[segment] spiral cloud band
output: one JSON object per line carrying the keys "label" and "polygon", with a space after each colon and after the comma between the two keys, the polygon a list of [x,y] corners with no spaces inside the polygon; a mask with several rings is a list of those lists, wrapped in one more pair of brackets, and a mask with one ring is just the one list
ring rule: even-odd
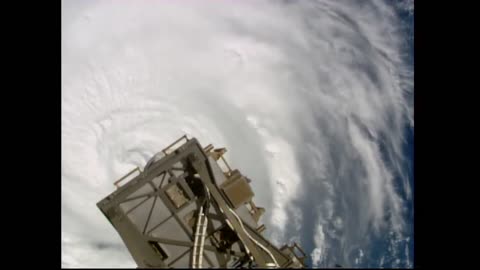
{"label": "spiral cloud band", "polygon": [[[413,69],[408,60],[408,48],[412,38],[406,37],[397,9],[413,10],[413,2],[355,1],[103,1],[83,1],[63,0],[62,9],[62,267],[136,267],[117,233],[94,204],[114,190],[113,182],[138,165],[141,169],[150,157],[184,134],[197,138],[203,144],[213,143],[217,147],[226,147],[229,163],[251,178],[257,204],[268,209],[262,221],[267,225],[267,236],[276,244],[298,240],[311,256],[310,266],[330,266],[335,263],[353,266],[411,266],[412,226],[406,213],[412,202],[411,180],[405,170],[405,129],[413,129]],[[376,262],[371,261],[378,239],[388,239]]]}

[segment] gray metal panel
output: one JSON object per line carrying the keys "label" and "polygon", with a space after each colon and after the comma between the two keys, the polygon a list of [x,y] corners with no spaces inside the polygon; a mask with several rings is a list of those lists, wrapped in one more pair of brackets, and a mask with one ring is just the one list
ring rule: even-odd
{"label": "gray metal panel", "polygon": [[249,211],[245,205],[242,205],[242,206],[236,209],[235,211],[240,218],[241,218],[243,222],[254,228],[257,228],[258,226],[257,222],[255,221]]}
{"label": "gray metal panel", "polygon": [[169,265],[176,268],[188,268],[190,267],[191,259],[191,255],[190,257],[191,252],[188,252],[179,258],[174,262]]}
{"label": "gray metal panel", "polygon": [[[211,268],[212,267],[216,268],[220,267],[220,264],[215,254],[217,253],[212,251],[206,250],[204,252],[204,257],[207,257],[210,262],[212,262]],[[223,254],[222,255],[223,257]]]}
{"label": "gray metal panel", "polygon": [[150,232],[153,228],[157,226],[163,222],[169,217],[171,216],[171,212],[170,211],[161,200],[160,197],[156,196],[155,204],[151,214],[149,222],[146,228],[146,233]]}
{"label": "gray metal panel", "polygon": [[213,165],[213,164],[217,166],[211,166],[212,172],[214,176],[215,182],[217,186],[221,186],[227,179],[226,179],[222,170],[215,160],[211,157],[208,157],[208,161]]}
{"label": "gray metal panel", "polygon": [[126,243],[127,248],[132,255],[133,258],[139,267],[161,267],[165,265],[161,258],[156,254],[148,243],[144,241],[142,236],[140,232],[136,229],[134,224],[127,219],[123,219],[113,218],[111,221],[113,226],[115,227],[123,241]]}
{"label": "gray metal panel", "polygon": [[128,218],[136,225],[138,230],[142,232],[145,226],[151,209],[153,205],[154,200],[153,196],[146,201],[142,204],[135,208],[127,214]]}
{"label": "gray metal panel", "polygon": [[[196,203],[191,202],[175,214],[179,217],[183,224],[183,226],[187,227],[189,232],[192,234],[193,234],[192,228],[188,223],[187,219],[190,215],[192,211],[196,210],[199,208]],[[180,226],[182,225],[177,225]]]}
{"label": "gray metal panel", "polygon": [[151,231],[150,235],[151,235],[155,237],[164,238],[174,239],[180,241],[186,241],[190,242],[191,241],[190,237],[179,225],[176,219],[172,216],[166,221],[161,225],[152,231]]}
{"label": "gray metal panel", "polygon": [[162,246],[166,251],[168,255],[168,257],[164,262],[168,265],[172,264],[173,263],[178,259],[185,254],[187,254],[186,255],[188,259],[191,248],[182,246],[165,244],[162,244]]}
{"label": "gray metal panel", "polygon": [[152,182],[155,186],[157,188],[163,188],[168,182],[167,178],[168,178],[166,173],[162,173],[162,174],[156,177],[152,180]]}
{"label": "gray metal panel", "polygon": [[153,192],[154,191],[152,187],[149,185],[144,185],[140,187],[135,191],[128,196],[127,199],[144,195],[146,195]]}
{"label": "gray metal panel", "polygon": [[216,218],[211,218],[209,219],[209,223],[212,223],[213,225],[214,230],[216,230],[222,226],[225,223],[223,215],[216,210],[216,207],[213,206],[209,208],[209,214],[215,217]]}
{"label": "gray metal panel", "polygon": [[240,246],[239,242],[237,242],[233,244],[231,248],[233,251],[237,252],[241,252]]}
{"label": "gray metal panel", "polygon": [[126,213],[136,207],[137,207],[143,202],[147,200],[147,196],[143,197],[132,200],[127,201],[120,204],[120,208]]}

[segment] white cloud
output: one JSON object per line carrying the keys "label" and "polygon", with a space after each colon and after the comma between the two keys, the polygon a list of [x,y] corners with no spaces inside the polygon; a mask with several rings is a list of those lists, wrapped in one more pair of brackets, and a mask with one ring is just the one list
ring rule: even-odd
{"label": "white cloud", "polygon": [[[411,103],[404,95],[411,85],[412,73],[401,58],[404,39],[397,30],[398,21],[391,7],[380,1],[357,2],[349,1],[297,1],[286,3],[275,1],[240,1],[233,2],[167,1],[62,1],[62,260],[65,264],[89,267],[100,264],[113,267],[125,262],[117,258],[128,254],[114,230],[94,204],[113,190],[113,182],[135,166],[143,166],[148,158],[185,133],[195,136],[204,144],[227,147],[229,163],[253,179],[257,203],[267,209],[265,223],[277,242],[297,237],[308,221],[314,224],[312,259],[319,263],[327,257],[346,258],[350,246],[363,244],[364,236],[372,224],[379,230],[386,228],[400,233],[405,227],[402,215],[404,199],[399,196],[393,185],[393,168],[400,168],[403,155],[401,148],[403,127],[407,124],[413,125]],[[319,205],[313,216],[304,216],[298,201],[303,199]],[[84,259],[93,254],[98,241],[104,244],[102,261]],[[330,236],[341,241],[343,253],[330,249]],[[386,144],[385,153],[394,165],[389,166],[382,156],[379,146],[381,139]],[[401,184],[408,190],[408,180]],[[292,216],[294,223],[291,230],[289,224]]]}
{"label": "white cloud", "polygon": [[314,241],[316,246],[310,255],[312,260],[313,267],[320,267],[321,264],[325,258],[326,254],[325,255],[326,249],[325,236],[322,225],[318,225],[316,231],[314,238]]}
{"label": "white cloud", "polygon": [[413,14],[414,10],[414,0],[406,0],[402,1],[398,1],[398,6],[408,12],[412,14]]}
{"label": "white cloud", "polygon": [[310,255],[312,260],[312,263],[313,267],[319,267],[322,260],[322,252],[320,248],[316,247],[312,252]]}

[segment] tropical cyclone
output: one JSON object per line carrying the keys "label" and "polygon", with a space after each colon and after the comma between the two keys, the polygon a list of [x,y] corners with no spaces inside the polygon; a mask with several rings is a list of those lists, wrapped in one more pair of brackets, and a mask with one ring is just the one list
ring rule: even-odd
{"label": "tropical cyclone", "polygon": [[109,192],[113,182],[134,167],[143,165],[156,151],[185,133],[196,136],[200,141],[229,146],[228,158],[233,165],[253,177],[258,203],[269,210],[263,218],[275,243],[300,240],[308,252],[314,254],[312,265],[320,265],[326,260],[353,265],[359,250],[368,258],[369,235],[391,235],[391,255],[400,250],[400,246],[410,235],[404,216],[405,207],[411,201],[409,181],[401,172],[404,159],[402,148],[404,127],[413,126],[412,70],[405,60],[405,43],[398,18],[393,8],[382,1],[240,1],[205,2],[143,1],[62,1],[62,266],[67,267],[135,267],[128,259],[128,253],[93,204]]}

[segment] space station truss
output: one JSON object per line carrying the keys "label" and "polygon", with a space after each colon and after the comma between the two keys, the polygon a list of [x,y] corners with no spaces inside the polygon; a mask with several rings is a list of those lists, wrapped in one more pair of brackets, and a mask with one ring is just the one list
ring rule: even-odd
{"label": "space station truss", "polygon": [[265,226],[257,224],[265,209],[257,206],[253,201],[254,193],[250,184],[251,180],[236,170],[232,170],[224,158],[225,148],[214,149],[211,144],[203,148],[196,139],[183,136],[156,155],[145,166],[142,172],[138,167],[114,183],[117,189],[96,204],[119,234],[139,268],[305,268],[305,253],[296,243],[278,248],[263,236]]}

